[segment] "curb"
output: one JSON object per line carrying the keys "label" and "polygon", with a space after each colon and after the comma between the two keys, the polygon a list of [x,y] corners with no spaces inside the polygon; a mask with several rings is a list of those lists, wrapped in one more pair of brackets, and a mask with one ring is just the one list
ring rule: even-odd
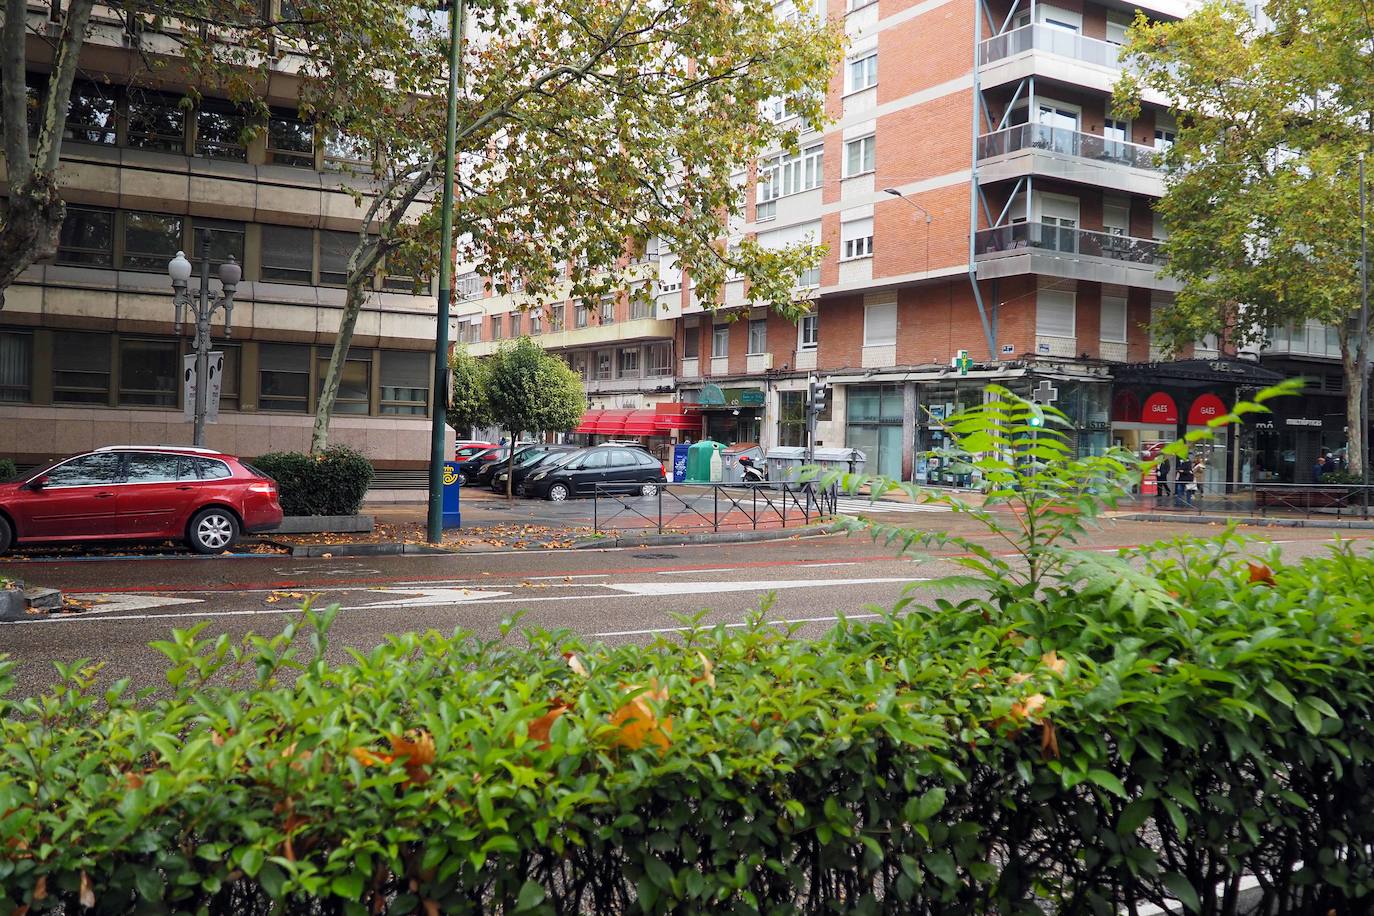
{"label": "curb", "polygon": [[586,539],[576,542],[568,549],[587,550],[646,546],[664,546],[698,544],[760,542],[813,536],[832,533],[829,525],[813,525],[798,528],[770,529],[762,531],[714,532],[705,532],[697,534],[649,534],[640,536],[624,533],[615,538]]}
{"label": "curb", "polygon": [[1183,515],[1175,516],[1142,513],[1112,516],[1116,520],[1193,524],[1224,524],[1235,523],[1239,525],[1261,527],[1348,529],[1358,529],[1367,530],[1374,529],[1374,520],[1331,520],[1302,518],[1298,519],[1273,517],[1253,517],[1218,515]]}
{"label": "curb", "polygon": [[455,553],[451,550],[424,544],[389,542],[385,543],[341,544],[332,545],[326,544],[293,545],[274,541],[264,541],[273,546],[289,550],[292,558],[351,557],[390,556],[399,555],[442,555]]}
{"label": "curb", "polygon": [[9,622],[33,619],[37,616],[47,616],[51,610],[62,608],[64,600],[63,594],[55,589],[31,586],[26,588],[23,582],[15,580],[13,587],[0,589],[0,622]]}
{"label": "curb", "polygon": [[277,527],[262,533],[275,535],[288,534],[319,533],[370,533],[374,527],[374,515],[362,515],[328,516],[286,516]]}

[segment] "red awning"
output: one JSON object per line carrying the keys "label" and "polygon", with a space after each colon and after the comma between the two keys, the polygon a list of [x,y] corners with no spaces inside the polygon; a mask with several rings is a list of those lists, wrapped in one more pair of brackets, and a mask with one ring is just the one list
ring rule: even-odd
{"label": "red awning", "polygon": [[621,431],[623,435],[638,436],[649,436],[656,435],[659,431],[656,421],[656,412],[652,410],[636,410],[629,415]]}
{"label": "red awning", "polygon": [[1156,392],[1147,399],[1142,410],[1141,423],[1177,423],[1179,418],[1178,408],[1173,398],[1165,392]]}
{"label": "red awning", "polygon": [[657,404],[654,420],[658,431],[665,432],[682,430],[687,431],[700,432],[702,425],[702,418],[700,413],[695,410],[689,411],[694,405],[672,402]]}
{"label": "red awning", "polygon": [[1194,400],[1189,410],[1187,422],[1191,426],[1206,426],[1210,420],[1226,415],[1227,411],[1224,403],[1217,395],[1208,393],[1200,396]]}
{"label": "red awning", "polygon": [[600,418],[604,412],[603,410],[589,410],[584,415],[581,422],[572,432],[576,433],[590,434],[595,432],[596,423]]}
{"label": "red awning", "polygon": [[603,411],[595,423],[592,432],[601,435],[613,435],[621,433],[625,423],[632,411],[621,409]]}

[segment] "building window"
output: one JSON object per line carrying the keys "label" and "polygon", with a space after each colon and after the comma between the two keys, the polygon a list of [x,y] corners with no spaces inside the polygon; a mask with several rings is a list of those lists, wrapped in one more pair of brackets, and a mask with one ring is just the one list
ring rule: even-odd
{"label": "building window", "polygon": [[319,266],[319,281],[321,285],[344,286],[347,281],[348,261],[359,240],[358,233],[321,230],[319,234],[320,253]]}
{"label": "building window", "polygon": [[181,370],[177,342],[172,340],[145,340],[121,338],[118,345],[120,370],[119,379],[118,402],[120,406],[140,406],[177,407],[180,386]]}
{"label": "building window", "polygon": [[873,255],[874,246],[873,241],[873,219],[869,217],[841,224],[841,260],[851,260],[869,257]]}
{"label": "building window", "polygon": [[372,171],[371,162],[372,157],[368,145],[362,140],[335,131],[323,141],[323,164],[325,169],[330,170],[349,172],[368,173]]}
{"label": "building window", "polygon": [[823,144],[815,144],[791,156],[784,154],[762,161],[759,166],[757,185],[757,204],[769,203],[783,196],[819,188],[823,179]]}
{"label": "building window", "polygon": [[802,271],[799,275],[797,284],[799,288],[812,288],[820,286],[820,266],[816,265]]}
{"label": "building window", "polygon": [[848,62],[846,72],[847,92],[856,92],[876,86],[878,79],[878,52],[875,50],[863,56],[852,59]]}
{"label": "building window", "polygon": [[676,254],[669,252],[661,252],[659,260],[659,275],[658,290],[659,294],[678,292],[682,289],[683,281],[683,273]]}
{"label": "building window", "polygon": [[313,168],[315,163],[313,128],[290,113],[274,113],[269,117],[267,136],[267,159],[269,163],[300,168]]}
{"label": "building window", "polygon": [[1104,342],[1123,343],[1127,342],[1127,301],[1125,297],[1103,295],[1101,302],[1100,340]]}
{"label": "building window", "polygon": [[113,267],[114,214],[110,211],[67,205],[59,236],[57,263],[95,267]]}
{"label": "building window", "polygon": [[767,321],[763,319],[749,321],[748,334],[748,355],[754,355],[767,353]]}
{"label": "building window", "polygon": [[101,86],[94,83],[77,81],[73,84],[65,120],[64,139],[80,142],[113,146],[116,142],[116,101],[113,88]]}
{"label": "building window", "polygon": [[805,447],[806,429],[806,391],[780,391],[779,396],[779,428],[778,445],[784,447]]}
{"label": "building window", "polygon": [[640,352],[638,348],[627,348],[619,350],[618,363],[618,377],[625,378],[640,378]]}
{"label": "building window", "polygon": [[498,340],[502,338],[502,316],[498,314],[490,316],[490,324],[491,340]]}
{"label": "building window", "polygon": [[815,350],[818,346],[818,338],[819,318],[818,314],[813,313],[805,316],[799,321],[799,349],[804,350]]}
{"label": "building window", "polygon": [[31,140],[36,140],[38,135],[40,122],[43,117],[43,101],[47,78],[43,75],[30,72],[25,75],[25,102],[29,136]]}
{"label": "building window", "polygon": [[846,10],[850,12],[866,7],[878,1],[876,0],[847,0]]}
{"label": "building window", "polygon": [[543,320],[544,314],[542,308],[536,306],[530,313],[529,320],[530,334],[534,336],[542,335],[543,331]]}
{"label": "building window", "polygon": [[684,359],[699,359],[700,329],[698,325],[689,325],[684,328],[683,355]]}
{"label": "building window", "polygon": [[578,303],[575,307],[575,328],[587,328],[589,321],[589,310],[587,305]]}
{"label": "building window", "polygon": [[249,127],[247,115],[235,105],[225,100],[205,99],[197,113],[196,154],[207,158],[242,162],[246,161],[247,155],[246,139]]}
{"label": "building window", "polygon": [[386,414],[423,416],[427,414],[430,370],[430,355],[422,352],[385,351],[381,355],[381,395],[380,412]]}
{"label": "building window", "polygon": [[599,380],[607,380],[613,378],[613,351],[599,351],[597,354],[597,365],[596,378]]}
{"label": "building window", "polygon": [[565,317],[566,305],[559,304],[551,307],[550,312],[550,328],[551,332],[560,332],[564,330],[565,326]]}
{"label": "building window", "polygon": [[218,341],[214,348],[224,354],[223,370],[221,380],[220,410],[239,410],[240,400],[241,346],[236,345],[227,345]]}
{"label": "building window", "polygon": [[856,175],[874,171],[875,163],[876,137],[872,135],[846,142],[845,149],[845,177],[851,177]]}
{"label": "building window", "polygon": [[523,313],[518,310],[515,310],[509,313],[509,323],[510,337],[517,338],[521,336],[522,332],[522,325]]}
{"label": "building window", "polygon": [[0,402],[17,403],[26,403],[32,400],[32,334],[7,331],[0,331]]}
{"label": "building window", "polygon": [[665,343],[649,345],[645,350],[646,370],[646,375],[650,377],[659,377],[672,375],[671,354],[671,347]]}
{"label": "building window", "polygon": [[629,304],[629,316],[630,320],[635,320],[653,318],[653,303],[637,297],[631,297]]}
{"label": "building window", "polygon": [[463,302],[484,297],[485,285],[481,277],[475,272],[467,272],[457,278],[454,284],[454,295]]}
{"label": "building window", "polygon": [[897,328],[897,302],[888,302],[866,305],[864,317],[864,346],[869,347],[895,345]]}
{"label": "building window", "polygon": [[60,404],[109,404],[111,365],[111,338],[105,334],[58,331],[53,334],[53,402]]}
{"label": "building window", "polygon": [[188,254],[198,268],[202,242],[208,233],[210,241],[210,256],[212,275],[231,254],[237,263],[242,265],[244,261],[245,228],[243,223],[227,221],[196,218],[193,220],[194,234],[193,249]]}
{"label": "building window", "polygon": [[123,252],[121,268],[125,270],[165,273],[168,263],[183,246],[183,225],[180,217],[152,213],[126,212],[123,216]]}
{"label": "building window", "polygon": [[186,113],[175,96],[131,87],[128,91],[128,122],[126,143],[129,147],[156,150],[180,154],[185,153]]}
{"label": "building window", "polygon": [[614,296],[603,296],[600,300],[598,308],[598,312],[601,325],[609,325],[615,323],[616,300]]}
{"label": "building window", "polygon": [[1165,152],[1173,146],[1176,141],[1176,131],[1172,128],[1160,128],[1155,130],[1154,135],[1154,149],[1161,153]]}
{"label": "building window", "polygon": [[[361,358],[346,358],[340,377],[334,408],[336,414],[366,415],[370,413],[371,375],[371,360],[369,355]],[[326,357],[322,357],[317,360],[317,377],[316,396],[318,397],[323,388],[330,360]]]}
{"label": "building window", "polygon": [[1070,291],[1043,289],[1037,292],[1036,336],[1055,337],[1072,339],[1076,337],[1075,327],[1076,294]]}
{"label": "building window", "polygon": [[261,229],[260,274],[262,279],[281,282],[311,284],[313,277],[313,256],[314,240],[313,231],[307,228],[265,225]]}
{"label": "building window", "polygon": [[260,409],[304,413],[308,411],[310,364],[311,352],[310,347],[275,344],[262,344],[259,349],[259,369]]}
{"label": "building window", "polygon": [[726,358],[729,354],[729,349],[730,327],[727,325],[715,325],[713,328],[712,341],[712,358]]}

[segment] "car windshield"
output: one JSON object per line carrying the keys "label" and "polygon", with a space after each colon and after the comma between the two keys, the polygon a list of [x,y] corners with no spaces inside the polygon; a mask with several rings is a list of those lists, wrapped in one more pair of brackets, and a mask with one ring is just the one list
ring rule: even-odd
{"label": "car windshield", "polygon": [[549,453],[543,450],[535,450],[531,449],[517,453],[515,464],[516,468],[529,466],[537,463]]}
{"label": "car windshield", "polygon": [[576,449],[571,451],[557,452],[545,455],[538,464],[542,467],[549,468],[560,466],[566,463],[580,453]]}

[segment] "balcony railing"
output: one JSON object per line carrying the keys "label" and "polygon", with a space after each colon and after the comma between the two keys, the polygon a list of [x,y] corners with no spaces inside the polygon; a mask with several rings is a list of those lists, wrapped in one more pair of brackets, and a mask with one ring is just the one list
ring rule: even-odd
{"label": "balcony railing", "polygon": [[983,40],[979,49],[978,61],[980,66],[1031,50],[1037,50],[1105,67],[1116,68],[1120,66],[1118,45],[1045,24],[1030,24]]}
{"label": "balcony railing", "polygon": [[975,241],[977,260],[1023,253],[1030,249],[1044,250],[1160,266],[1166,262],[1160,243],[1152,240],[1041,223],[1025,222],[978,230]]}
{"label": "balcony railing", "polygon": [[1026,149],[1037,149],[1087,159],[1113,163],[1146,170],[1162,171],[1161,156],[1151,147],[1049,125],[1026,123],[981,136],[978,140],[978,158],[982,160]]}

